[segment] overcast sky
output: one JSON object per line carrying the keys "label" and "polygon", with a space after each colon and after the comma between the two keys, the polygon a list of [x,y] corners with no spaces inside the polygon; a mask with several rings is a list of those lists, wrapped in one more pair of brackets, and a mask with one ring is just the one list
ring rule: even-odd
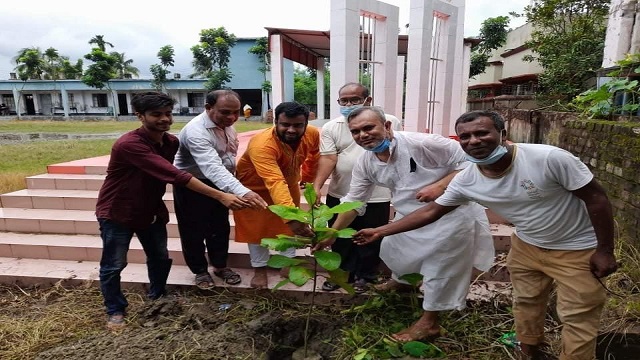
{"label": "overcast sky", "polygon": [[[104,39],[115,46],[111,51],[124,52],[127,59],[134,59],[134,64],[140,71],[141,78],[150,78],[149,65],[159,63],[156,54],[163,45],[172,45],[176,51],[175,66],[169,70],[187,75],[192,73],[190,47],[198,43],[200,30],[222,26],[237,37],[261,37],[267,35],[266,27],[313,30],[329,30],[330,0],[242,0],[218,1],[214,0],[160,1],[113,0],[101,2],[69,0],[13,0],[4,3],[0,16],[0,80],[7,79],[16,66],[12,61],[20,49],[39,46],[43,51],[50,47],[56,48],[61,55],[68,56],[73,63],[91,51],[89,40],[96,35],[103,35]],[[530,0],[468,0],[465,9],[465,36],[477,36],[481,23],[487,18],[506,15],[511,11],[521,12]],[[384,0],[384,2],[400,7],[399,22],[403,27],[409,20],[409,0]],[[510,26],[514,28],[523,24],[522,18],[511,20]],[[85,59],[85,68],[89,62]]]}

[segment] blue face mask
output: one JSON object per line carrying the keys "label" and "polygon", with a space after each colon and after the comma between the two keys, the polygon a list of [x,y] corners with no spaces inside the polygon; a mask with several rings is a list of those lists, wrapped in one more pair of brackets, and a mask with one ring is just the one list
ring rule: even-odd
{"label": "blue face mask", "polygon": [[500,136],[500,142],[499,140],[500,145],[495,148],[493,152],[486,157],[482,159],[478,159],[466,153],[466,159],[469,161],[478,165],[489,165],[493,164],[503,157],[508,151],[506,147],[502,143],[502,133]]}
{"label": "blue face mask", "polygon": [[390,140],[387,138],[383,139],[378,145],[373,148],[369,149],[367,149],[365,150],[371,151],[375,153],[379,153],[383,152],[388,149],[389,149],[390,145]]}
{"label": "blue face mask", "polygon": [[348,116],[353,110],[363,107],[364,104],[357,104],[359,105],[344,106],[340,106],[340,112],[346,119]]}

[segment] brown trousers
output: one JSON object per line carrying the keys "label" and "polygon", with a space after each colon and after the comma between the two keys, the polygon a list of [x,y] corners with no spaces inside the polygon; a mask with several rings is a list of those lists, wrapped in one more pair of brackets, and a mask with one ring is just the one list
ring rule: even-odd
{"label": "brown trousers", "polygon": [[517,340],[530,345],[538,345],[544,341],[544,321],[550,293],[555,282],[557,290],[557,312],[562,324],[562,350],[559,360],[591,360],[595,358],[595,349],[600,317],[606,298],[605,290],[590,271],[589,259],[596,249],[578,250],[547,250],[525,243],[514,234],[511,238],[511,249],[507,258],[507,264],[513,286],[513,308]]}

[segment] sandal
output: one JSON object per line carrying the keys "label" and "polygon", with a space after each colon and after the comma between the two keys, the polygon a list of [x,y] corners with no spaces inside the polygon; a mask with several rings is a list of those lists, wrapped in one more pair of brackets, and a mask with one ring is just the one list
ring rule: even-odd
{"label": "sandal", "polygon": [[327,291],[334,291],[339,289],[340,287],[339,285],[328,281],[325,281],[322,286],[322,290]]}
{"label": "sandal", "polygon": [[367,292],[369,289],[369,285],[365,279],[357,279],[353,284],[353,288],[356,294],[361,294]]}
{"label": "sandal", "polygon": [[206,273],[201,273],[196,275],[195,278],[195,283],[198,288],[202,290],[210,290],[214,288],[215,284],[211,276],[208,272],[204,272]]}
{"label": "sandal", "polygon": [[222,269],[214,272],[215,275],[223,279],[226,284],[231,285],[235,285],[240,283],[241,282],[241,278],[239,274],[229,268],[224,268]]}

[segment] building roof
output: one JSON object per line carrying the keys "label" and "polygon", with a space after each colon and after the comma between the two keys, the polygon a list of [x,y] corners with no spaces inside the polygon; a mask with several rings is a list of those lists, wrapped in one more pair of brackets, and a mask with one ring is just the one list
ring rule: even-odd
{"label": "building roof", "polygon": [[[283,56],[288,59],[304,65],[310,68],[317,69],[317,58],[330,58],[330,31],[307,30],[265,27],[268,32],[268,38],[270,42],[271,35],[281,35],[285,40],[283,43]],[[406,56],[408,52],[408,35],[398,35],[398,56]],[[473,47],[482,40],[471,38],[465,38],[465,43],[471,43]],[[362,37],[365,42],[368,38],[368,34],[363,33]]]}

